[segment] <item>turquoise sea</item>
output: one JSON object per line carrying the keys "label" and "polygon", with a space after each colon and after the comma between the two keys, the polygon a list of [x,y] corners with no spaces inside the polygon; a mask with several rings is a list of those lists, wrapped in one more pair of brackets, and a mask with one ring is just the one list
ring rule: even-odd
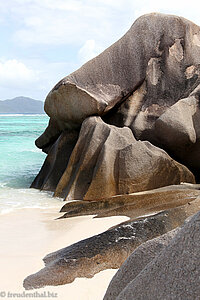
{"label": "turquoise sea", "polygon": [[35,139],[43,132],[47,125],[49,118],[45,115],[0,115],[0,214],[9,212],[15,209],[26,207],[38,207],[43,208],[52,204],[53,206],[58,199],[53,199],[51,194],[33,189],[29,188],[32,181],[39,171],[46,156],[47,155],[35,146]]}

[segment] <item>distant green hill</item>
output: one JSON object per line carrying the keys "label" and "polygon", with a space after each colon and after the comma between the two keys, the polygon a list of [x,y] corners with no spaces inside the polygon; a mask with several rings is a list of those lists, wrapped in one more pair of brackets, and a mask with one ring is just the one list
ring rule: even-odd
{"label": "distant green hill", "polygon": [[17,97],[13,99],[6,100],[0,101],[0,113],[11,114],[40,114],[44,113],[44,102],[37,100],[32,99],[27,97],[24,97],[20,96],[22,97]]}

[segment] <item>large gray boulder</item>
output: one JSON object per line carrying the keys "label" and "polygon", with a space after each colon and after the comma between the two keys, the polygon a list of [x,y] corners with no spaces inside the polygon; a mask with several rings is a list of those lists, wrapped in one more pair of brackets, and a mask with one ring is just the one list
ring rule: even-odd
{"label": "large gray boulder", "polygon": [[103,300],[116,300],[117,296],[121,293],[132,280],[134,280],[141,271],[167,246],[170,245],[169,244],[180,229],[179,227],[165,234],[141,244],[127,259],[112,279],[109,285]]}
{"label": "large gray boulder", "polygon": [[[62,210],[66,217],[95,213],[99,216],[124,215],[130,216],[130,222],[117,226],[104,233],[49,254],[44,258],[45,266],[42,270],[26,278],[24,284],[25,289],[38,288],[47,285],[56,285],[70,283],[77,277],[89,277],[106,268],[118,268],[136,247],[142,243],[181,225],[187,216],[199,211],[199,192],[188,184],[186,189],[173,187],[183,181],[195,183],[194,175],[182,163],[188,166],[199,177],[199,125],[200,45],[200,27],[181,17],[158,14],[149,14],[139,18],[121,39],[101,54],[59,82],[48,95],[45,102],[45,110],[50,117],[50,121],[46,131],[36,140],[36,145],[48,154],[47,159],[31,187],[54,191],[54,195],[70,200],[75,199],[86,200],[66,204]],[[130,279],[124,279],[116,294],[117,299],[185,299],[195,299],[199,292],[195,274],[197,269],[196,226],[190,237],[186,229],[186,239],[181,235],[176,235],[171,243],[169,236],[152,244],[150,253],[137,265],[137,270],[129,270]],[[193,251],[195,263],[185,265],[184,258],[187,263],[191,261],[186,251]],[[187,283],[185,274],[189,276],[188,266],[192,265],[193,274]],[[162,149],[167,150],[179,163],[173,159]],[[136,219],[149,213],[155,215]],[[186,253],[181,252],[179,241]],[[157,191],[146,191],[163,187]],[[194,246],[194,251],[190,247],[189,242]],[[162,188],[167,185],[173,185],[168,188]],[[191,296],[189,288],[193,288]],[[173,256],[174,250],[178,256]]]}
{"label": "large gray boulder", "polygon": [[[167,241],[165,238],[163,244],[163,237],[148,242],[137,248],[124,264],[115,276],[106,293],[104,299],[114,300],[151,299],[183,299],[188,300],[199,299],[200,291],[200,254],[199,250],[200,244],[200,212],[199,212],[189,220],[175,235],[173,239],[169,236],[171,233],[167,234]],[[141,260],[137,261],[140,256]]]}
{"label": "large gray boulder", "polygon": [[[114,117],[112,112],[110,122],[120,125],[121,124],[131,127],[137,138],[154,140],[152,130],[154,126],[154,121],[169,107],[182,98],[188,96],[199,83],[200,43],[200,30],[198,26],[183,18],[175,16],[153,13],[141,17],[137,19],[127,33],[118,41],[98,56],[85,64],[78,70],[61,80],[52,90],[47,97],[45,103],[45,110],[52,120],[59,122],[61,128],[76,128],[80,126],[84,119],[92,115],[98,115],[102,116],[106,114],[117,104],[124,102],[124,106]],[[38,145],[42,146],[42,141],[37,141]],[[48,138],[51,139],[51,136],[48,132]]]}
{"label": "large gray boulder", "polygon": [[200,117],[199,101],[200,91],[200,84],[187,98],[185,98],[180,100],[173,105],[169,108],[156,120],[155,125],[155,133],[163,147],[174,156],[188,166],[195,174],[199,181],[200,178],[199,174],[200,162],[200,127],[199,123]]}
{"label": "large gray boulder", "polygon": [[[51,120],[46,130],[36,141],[36,145],[52,157],[56,157],[58,138],[60,143],[66,132],[73,131],[76,137],[80,131],[78,142],[75,148],[76,139],[69,141],[69,149],[63,163],[57,164],[57,170],[53,160],[47,158],[45,165],[31,187],[46,189],[55,191],[55,195],[75,199],[84,199],[91,200],[96,199],[98,194],[100,198],[150,189],[183,181],[191,181],[191,176],[185,178],[180,176],[180,180],[171,180],[172,167],[167,175],[164,170],[168,168],[165,159],[165,168],[160,166],[156,171],[156,159],[155,148],[151,144],[139,142],[133,146],[133,140],[143,140],[148,141],[154,145],[167,151],[172,157],[188,167],[199,181],[199,161],[200,131],[198,123],[199,115],[198,103],[199,99],[200,73],[200,28],[188,20],[176,16],[153,13],[143,16],[136,20],[128,32],[118,41],[102,53],[62,80],[54,87],[47,97],[45,103],[45,109]],[[94,125],[87,119],[94,115],[100,116],[105,123],[113,125],[112,130],[103,125],[98,124],[93,133]],[[152,153],[152,148],[155,155],[151,156],[153,168],[142,153],[146,152]],[[50,168],[53,178],[55,173],[56,179],[48,180]],[[103,195],[101,193],[103,185],[107,189]],[[116,184],[117,171],[119,171],[119,182]],[[155,174],[149,177],[149,169]],[[139,161],[142,156],[144,164]],[[67,150],[67,139],[64,146]],[[128,130],[129,126],[134,136]],[[135,159],[136,151],[139,156]],[[93,160],[88,162],[91,155]],[[114,165],[114,161],[121,166]],[[44,176],[41,180],[41,172]]]}
{"label": "large gray boulder", "polygon": [[85,120],[82,125],[78,140],[75,132],[75,137],[64,132],[52,147],[42,168],[40,173],[31,186],[34,187],[55,191],[54,195],[69,200],[73,199],[82,200],[98,200],[116,195],[125,194],[152,189],[173,184],[178,184],[184,181],[195,183],[194,175],[185,167],[172,159],[165,151],[154,146],[150,143],[146,141],[136,141],[131,131],[128,127],[119,128],[105,123],[100,117],[90,117]]}

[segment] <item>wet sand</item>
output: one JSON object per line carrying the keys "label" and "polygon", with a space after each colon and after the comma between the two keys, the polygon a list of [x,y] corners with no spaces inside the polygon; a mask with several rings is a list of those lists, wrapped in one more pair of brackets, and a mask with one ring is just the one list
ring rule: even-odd
{"label": "wet sand", "polygon": [[[98,300],[102,299],[108,285],[117,270],[106,270],[96,274],[92,279],[81,278],[77,278],[73,283],[61,286],[52,287],[48,286],[41,289],[25,291],[23,287],[23,281],[25,277],[35,272],[44,267],[42,259],[46,254],[60,249],[81,240],[92,236],[98,234],[119,223],[129,219],[126,217],[111,217],[99,219],[93,219],[93,216],[83,216],[66,219],[54,220],[61,215],[54,211],[59,211],[59,207],[47,209],[19,209],[9,213],[0,216],[0,262],[1,270],[0,289],[5,299],[11,298],[11,293],[23,294],[14,297],[18,299],[27,299],[31,297],[24,294],[34,294],[33,298],[44,299],[44,294],[48,299],[73,300]],[[60,209],[62,204],[60,203]]]}

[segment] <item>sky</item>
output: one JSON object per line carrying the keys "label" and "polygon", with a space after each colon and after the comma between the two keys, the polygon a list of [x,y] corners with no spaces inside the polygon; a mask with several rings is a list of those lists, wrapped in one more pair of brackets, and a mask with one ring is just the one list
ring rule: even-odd
{"label": "sky", "polygon": [[74,71],[90,59],[94,57],[120,38],[130,27],[134,21],[140,16],[146,13],[155,12],[174,14],[187,18],[199,25],[200,25],[200,1],[194,0],[187,1],[171,0],[164,1],[160,0],[154,0],[150,1],[144,0],[0,0],[0,100],[10,99],[19,96],[25,96],[44,101],[47,94],[54,86],[61,79]]}

